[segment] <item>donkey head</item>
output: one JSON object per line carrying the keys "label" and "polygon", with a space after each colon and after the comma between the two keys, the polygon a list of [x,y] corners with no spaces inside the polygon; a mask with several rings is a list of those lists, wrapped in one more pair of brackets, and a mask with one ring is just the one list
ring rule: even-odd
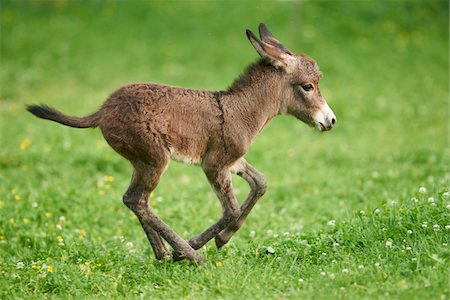
{"label": "donkey head", "polygon": [[321,131],[331,130],[336,122],[336,118],[333,112],[321,94],[319,88],[319,81],[322,76],[315,61],[306,55],[302,54],[298,55],[293,53],[284,46],[274,37],[262,22],[259,26],[260,41],[250,30],[246,31],[248,38],[258,53],[263,57],[269,60],[273,66],[282,71],[285,84],[285,89],[281,103],[280,112],[292,115],[311,126],[315,127]]}

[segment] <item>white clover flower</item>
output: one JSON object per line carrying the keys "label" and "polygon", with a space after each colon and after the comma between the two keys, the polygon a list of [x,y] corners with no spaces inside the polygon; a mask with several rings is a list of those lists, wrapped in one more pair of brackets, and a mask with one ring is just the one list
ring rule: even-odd
{"label": "white clover flower", "polygon": [[450,225],[445,225],[445,229],[448,230],[450,230]]}
{"label": "white clover flower", "polygon": [[342,273],[347,273],[350,271],[346,268],[345,267],[342,271]]}
{"label": "white clover flower", "polygon": [[420,187],[419,189],[419,193],[424,194],[427,192],[426,188],[424,187]]}
{"label": "white clover flower", "polygon": [[332,273],[329,275],[330,279],[334,280],[335,279],[335,275],[336,274]]}
{"label": "white clover flower", "polygon": [[423,228],[427,228],[428,224],[428,222],[423,222],[422,226]]}
{"label": "white clover flower", "polygon": [[412,197],[411,200],[413,202],[418,203],[419,201],[416,197]]}
{"label": "white clover flower", "polygon": [[435,231],[437,231],[435,232],[440,231],[440,225],[437,224],[433,225],[434,232]]}
{"label": "white clover flower", "polygon": [[360,210],[359,212],[361,215],[365,215],[366,213],[364,210]]}
{"label": "white clover flower", "polygon": [[134,246],[132,242],[127,242],[126,245],[127,248],[133,248],[133,246]]}
{"label": "white clover flower", "polygon": [[283,235],[285,236],[289,236],[290,234],[290,232],[284,232]]}
{"label": "white clover flower", "polygon": [[433,197],[429,197],[428,199],[428,203],[434,203],[434,198]]}
{"label": "white clover flower", "polygon": [[276,238],[280,235],[277,234],[274,234],[273,237]]}
{"label": "white clover flower", "polygon": [[442,195],[443,198],[445,199],[449,198],[450,194],[450,192],[446,191],[448,192],[444,192]]}
{"label": "white clover flower", "polygon": [[405,249],[409,251],[413,249],[409,246],[408,245]]}
{"label": "white clover flower", "polygon": [[377,208],[377,209],[374,210],[374,214],[380,214],[381,212],[381,210]]}
{"label": "white clover flower", "polygon": [[275,253],[275,249],[272,247],[270,246],[266,248],[266,252],[269,254],[274,254]]}
{"label": "white clover flower", "polygon": [[326,252],[322,252],[321,255],[323,256],[327,256],[327,253]]}
{"label": "white clover flower", "polygon": [[330,226],[335,226],[336,225],[336,221],[334,220],[329,220],[327,224]]}
{"label": "white clover flower", "polygon": [[32,204],[32,208],[37,208],[38,207],[38,203],[37,202],[33,202]]}
{"label": "white clover flower", "polygon": [[57,224],[56,227],[58,230],[62,230],[62,228],[61,224]]}
{"label": "white clover flower", "polygon": [[304,281],[304,279],[302,278],[300,278],[298,279],[299,283],[303,283]]}
{"label": "white clover flower", "polygon": [[320,271],[320,275],[325,276],[326,274],[326,273],[322,271],[321,273]]}
{"label": "white clover flower", "polygon": [[253,230],[251,230],[249,234],[250,239],[251,238],[254,238],[256,234],[257,233]]}
{"label": "white clover flower", "polygon": [[334,263],[338,262],[334,259],[330,262]]}
{"label": "white clover flower", "polygon": [[407,233],[409,235],[410,235],[414,232],[411,230],[407,230],[406,234]]}
{"label": "white clover flower", "polygon": [[450,210],[450,205],[450,204],[449,204],[445,207]]}
{"label": "white clover flower", "polygon": [[16,269],[23,269],[25,265],[23,262],[18,262],[16,265]]}
{"label": "white clover flower", "polygon": [[449,245],[446,243],[442,243],[442,246],[447,247]]}
{"label": "white clover flower", "polygon": [[270,229],[266,231],[267,235],[269,236],[273,236],[273,230],[270,230]]}
{"label": "white clover flower", "polygon": [[335,242],[333,242],[333,246],[336,247],[340,245],[339,243]]}
{"label": "white clover flower", "polygon": [[418,259],[416,258],[415,257],[410,260],[415,261]]}
{"label": "white clover flower", "polygon": [[388,248],[392,248],[393,244],[392,240],[387,240],[386,243],[386,247]]}
{"label": "white clover flower", "polygon": [[59,218],[59,222],[61,223],[65,223],[66,222],[66,218],[64,216],[60,216]]}
{"label": "white clover flower", "polygon": [[364,269],[364,265],[358,265],[358,269]]}
{"label": "white clover flower", "polygon": [[376,266],[374,267],[379,267],[380,265],[379,261],[378,263],[377,261],[374,265]]}

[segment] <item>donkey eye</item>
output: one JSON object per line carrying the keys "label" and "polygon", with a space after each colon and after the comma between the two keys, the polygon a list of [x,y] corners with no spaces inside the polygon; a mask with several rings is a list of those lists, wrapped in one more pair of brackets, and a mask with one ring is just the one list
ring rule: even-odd
{"label": "donkey eye", "polygon": [[312,91],[314,88],[312,84],[305,84],[307,85],[303,85],[301,86],[304,91],[309,92],[307,91]]}

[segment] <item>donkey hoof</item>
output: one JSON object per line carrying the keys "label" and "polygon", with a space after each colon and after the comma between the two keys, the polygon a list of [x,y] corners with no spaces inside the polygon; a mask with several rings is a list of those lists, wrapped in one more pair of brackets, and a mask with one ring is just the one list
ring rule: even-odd
{"label": "donkey hoof", "polygon": [[172,257],[173,261],[180,261],[186,258],[186,255],[184,253],[175,251],[172,253]]}
{"label": "donkey hoof", "polygon": [[196,252],[193,252],[195,253],[191,256],[192,255],[187,255],[187,258],[193,263],[199,266],[200,266],[204,265],[205,261],[205,259],[201,255]]}
{"label": "donkey hoof", "polygon": [[215,238],[215,243],[217,248],[219,249],[227,243],[229,241],[226,241],[223,239],[218,235]]}
{"label": "donkey hoof", "polygon": [[162,251],[160,252],[155,252],[154,255],[155,253],[155,258],[158,260],[168,260],[166,259],[170,258],[170,253],[167,251]]}

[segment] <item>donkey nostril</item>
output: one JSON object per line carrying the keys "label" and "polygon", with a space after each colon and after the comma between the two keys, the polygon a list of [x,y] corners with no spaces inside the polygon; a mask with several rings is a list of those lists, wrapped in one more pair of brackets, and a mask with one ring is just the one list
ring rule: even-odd
{"label": "donkey nostril", "polygon": [[333,117],[331,121],[333,125],[336,123],[335,117],[334,119]]}

